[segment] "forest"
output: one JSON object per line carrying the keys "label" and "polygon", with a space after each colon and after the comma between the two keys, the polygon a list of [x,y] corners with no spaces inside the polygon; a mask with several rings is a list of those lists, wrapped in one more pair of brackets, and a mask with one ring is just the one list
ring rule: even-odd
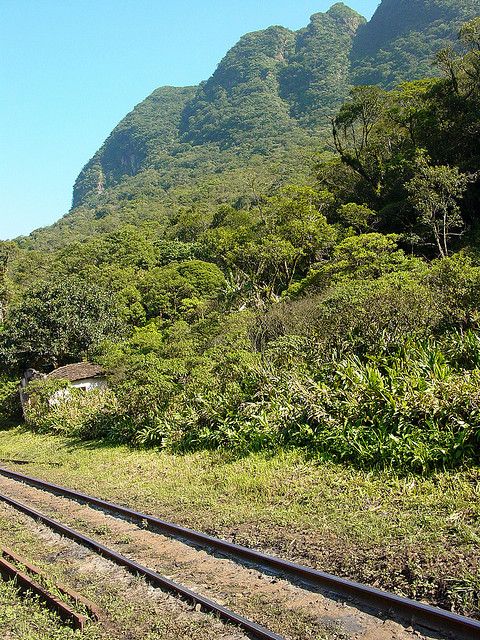
{"label": "forest", "polygon": [[[49,403],[50,396],[66,381],[32,382],[28,391],[35,399],[26,410],[26,423],[32,430],[182,452],[213,448],[238,453],[294,449],[316,459],[350,463],[363,469],[390,468],[421,473],[480,462],[480,211],[480,18],[465,22],[452,45],[437,50],[431,76],[398,83],[393,79],[378,84],[364,64],[364,75],[376,84],[357,84],[343,101],[333,97],[319,116],[314,103],[319,94],[298,92],[291,107],[302,122],[315,122],[315,138],[285,119],[275,134],[288,140],[286,147],[251,148],[252,140],[235,118],[239,95],[226,90],[215,104],[210,98],[218,89],[208,81],[201,89],[203,102],[189,89],[182,90],[191,127],[166,164],[147,146],[139,162],[151,164],[126,176],[104,175],[110,185],[91,191],[92,164],[77,185],[76,208],[55,227],[0,245],[0,415],[4,426],[20,422],[17,381],[28,366],[44,371],[85,359],[101,364],[109,373],[109,389],[83,394],[72,389],[68,402]],[[263,112],[267,140],[283,103],[271,103],[272,112]],[[220,109],[227,138],[220,141],[208,123],[220,121],[211,104]],[[282,70],[267,69],[265,78],[290,86]],[[277,31],[268,35],[290,47],[290,33]],[[254,98],[243,105],[248,118],[256,118]],[[171,111],[179,118],[176,90],[171,89]],[[231,149],[245,143],[242,163]],[[297,55],[294,68],[301,77],[303,60]],[[166,121],[162,135],[175,135]],[[210,154],[210,166],[204,164],[200,154]],[[189,187],[191,175],[196,174],[195,189]],[[177,179],[169,191],[164,181]],[[312,101],[300,104],[299,94]]]}

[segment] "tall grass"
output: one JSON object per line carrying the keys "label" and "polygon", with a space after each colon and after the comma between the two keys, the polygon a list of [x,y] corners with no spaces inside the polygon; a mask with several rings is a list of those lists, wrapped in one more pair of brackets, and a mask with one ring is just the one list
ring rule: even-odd
{"label": "tall grass", "polygon": [[174,399],[156,427],[145,427],[136,434],[136,441],[142,444],[161,444],[172,449],[227,448],[241,453],[290,447],[300,448],[310,455],[337,461],[347,461],[363,468],[386,467],[422,472],[437,468],[448,468],[480,461],[480,340],[477,334],[470,332],[463,335],[453,334],[438,342],[432,339],[420,342],[409,339],[389,352],[362,356],[351,354],[333,357],[329,362],[303,359],[291,360],[288,367],[267,359],[244,374],[249,382],[239,379],[236,385],[223,385],[219,377],[208,383],[194,383]]}

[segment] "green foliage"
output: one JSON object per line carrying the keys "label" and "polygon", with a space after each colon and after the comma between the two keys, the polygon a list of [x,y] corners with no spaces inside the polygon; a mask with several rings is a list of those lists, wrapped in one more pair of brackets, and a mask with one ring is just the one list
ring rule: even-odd
{"label": "green foliage", "polygon": [[[142,427],[131,433],[130,438],[138,443],[161,446],[176,450],[204,448],[225,448],[241,453],[283,447],[300,447],[314,455],[339,461],[347,461],[366,468],[374,466],[393,466],[398,469],[425,472],[437,467],[449,467],[470,462],[478,462],[478,446],[480,442],[480,402],[478,396],[480,369],[461,370],[441,346],[432,341],[424,343],[407,340],[402,346],[388,354],[364,357],[348,356],[321,366],[310,360],[301,367],[296,364],[289,368],[243,360],[224,368],[222,377],[210,365],[208,378],[193,376],[184,388],[172,395],[172,385],[148,375],[148,384],[129,384],[129,395],[134,406],[131,416],[142,416]],[[465,340],[474,346],[474,361],[478,363],[480,343],[479,337],[469,333]],[[452,355],[464,340],[457,335],[454,349],[453,336],[448,346]],[[286,342],[269,348],[291,351],[292,345]]]}
{"label": "green foliage", "polygon": [[24,409],[26,422],[38,430],[46,432],[50,430],[50,428],[55,429],[54,423],[50,422],[49,417],[50,411],[66,397],[69,395],[72,388],[69,382],[65,380],[54,379],[50,380],[32,380],[24,391],[28,397]]}
{"label": "green foliage", "polygon": [[[110,391],[82,395],[71,389],[34,389],[27,419],[34,428],[181,451],[225,447],[238,453],[294,447],[316,456],[366,467],[391,466],[423,473],[437,467],[478,463],[480,350],[480,264],[475,246],[477,236],[480,115],[479,21],[464,25],[458,43],[437,54],[437,68],[442,77],[406,82],[388,91],[392,78],[411,79],[426,65],[425,37],[443,40],[473,5],[442,0],[393,4],[384,0],[370,26],[340,3],[296,33],[278,26],[245,36],[226,56],[211,79],[197,88],[157,90],[122,121],[82,173],[75,186],[75,209],[56,225],[0,249],[0,347],[5,372],[32,366],[49,369],[90,355],[112,372]],[[322,148],[327,136],[326,117],[348,95],[348,58],[351,48],[356,75],[359,60],[384,60],[375,66],[384,86],[355,86],[333,120],[329,152]],[[313,172],[313,148],[320,152]],[[398,21],[386,20],[401,10]]]}
{"label": "green foliage", "polygon": [[0,351],[5,365],[14,370],[21,370],[31,367],[47,367],[54,368],[59,365],[78,360],[92,347],[110,335],[118,334],[120,323],[116,311],[115,302],[107,291],[96,285],[73,277],[59,281],[41,282],[27,290],[21,300],[10,308],[2,331],[0,333]]}
{"label": "green foliage", "polygon": [[458,201],[463,198],[469,183],[473,178],[461,173],[457,167],[439,166],[431,166],[425,157],[420,156],[417,161],[416,172],[413,178],[407,183],[406,188],[409,194],[410,201],[415,209],[419,214],[419,222],[427,227],[430,231],[438,248],[439,253],[443,258],[448,255],[449,242],[452,236],[457,235],[464,225]]}
{"label": "green foliage", "polygon": [[198,260],[192,260],[181,263],[172,263],[166,266],[153,269],[146,273],[139,286],[142,296],[142,302],[149,320],[155,317],[168,318],[175,318],[182,312],[190,310],[201,309],[202,305],[218,296],[226,284],[224,275],[216,265]]}
{"label": "green foliage", "polygon": [[417,258],[407,257],[403,250],[399,249],[398,244],[399,237],[393,234],[385,235],[377,233],[360,234],[359,236],[349,235],[335,246],[330,260],[324,265],[314,264],[305,278],[291,285],[284,293],[284,298],[297,298],[301,295],[330,291],[328,295],[335,294],[335,285],[343,284],[347,287],[351,287],[355,295],[359,294],[363,285],[371,286],[368,281],[379,279],[389,274],[399,274],[403,272],[422,272],[427,266]]}
{"label": "green foliage", "polygon": [[28,426],[33,430],[40,433],[52,433],[87,439],[96,438],[106,435],[100,427],[115,410],[117,405],[115,397],[108,389],[93,389],[87,392],[72,386],[67,380],[36,380],[29,383],[26,390],[28,400],[25,406],[25,420]]}
{"label": "green foliage", "polygon": [[371,21],[359,30],[352,53],[353,69],[353,77],[356,84],[379,84],[391,88],[406,78],[413,80],[432,75],[432,61],[438,50],[450,44],[458,32],[462,23],[478,15],[479,9],[478,0],[382,0]]}
{"label": "green foliage", "polygon": [[222,210],[222,214],[200,238],[199,242],[205,253],[227,271],[234,275],[233,287],[237,294],[247,292],[254,297],[257,307],[265,301],[272,301],[313,263],[328,254],[335,242],[337,232],[327,221],[326,214],[333,205],[333,196],[327,191],[319,192],[311,188],[291,185],[279,191],[277,195],[265,199],[250,211]]}
{"label": "green foliage", "polygon": [[384,235],[376,233],[370,233],[357,236],[350,236],[338,244],[334,250],[333,257],[328,269],[334,275],[336,280],[343,279],[355,279],[362,280],[378,278],[389,273],[408,270],[419,266],[418,261],[406,257],[404,252],[398,248],[398,236],[392,235]]}
{"label": "green foliage", "polygon": [[9,275],[11,261],[16,251],[15,243],[9,242],[0,242],[0,326],[4,321],[8,305],[11,295],[11,285]]}
{"label": "green foliage", "polygon": [[[354,204],[367,207],[378,213],[371,218],[377,230],[400,233],[413,250],[444,255],[457,243],[463,229],[479,221],[476,205],[479,159],[477,146],[473,142],[479,129],[479,98],[480,76],[476,75],[475,66],[478,54],[475,36],[477,21],[468,24],[461,36],[464,49],[461,56],[445,50],[438,59],[446,77],[438,81],[428,80],[403,84],[394,91],[386,92],[377,87],[358,87],[353,90],[350,98],[333,121],[334,144],[344,166],[342,180],[335,180],[331,160],[319,167],[321,182],[328,186],[343,206]],[[343,223],[347,221],[340,206],[337,216]]]}
{"label": "green foliage", "polygon": [[325,293],[273,306],[266,317],[243,313],[224,316],[216,322],[201,320],[191,325],[181,321],[162,331],[154,323],[136,331],[125,345],[105,349],[104,362],[117,373],[112,381],[117,403],[114,410],[96,413],[88,431],[111,439],[181,451],[203,448],[224,448],[238,452],[295,447],[324,458],[353,463],[366,468],[388,466],[416,472],[477,462],[480,427],[478,388],[480,373],[480,341],[476,312],[480,270],[462,256],[439,260],[432,267],[405,257],[390,238],[385,238],[387,270],[362,273],[367,261],[359,266],[360,279],[343,275]]}
{"label": "green foliage", "polygon": [[338,213],[339,220],[346,226],[351,226],[355,231],[360,233],[368,230],[376,216],[376,212],[365,205],[362,205],[354,203],[348,203],[340,206]]}
{"label": "green foliage", "polygon": [[20,422],[22,415],[19,393],[19,387],[18,382],[19,381],[2,376],[0,379],[0,427],[10,427],[14,426]]}
{"label": "green foliage", "polygon": [[362,466],[391,465],[398,469],[410,469],[424,472],[436,466],[454,466],[467,460],[478,461],[478,447],[480,435],[478,386],[480,371],[456,371],[448,362],[441,350],[433,342],[425,345],[408,342],[390,356],[364,359],[348,357],[338,363],[325,380],[294,378],[290,382],[299,398],[299,404],[304,407],[302,419],[309,425],[292,426],[290,437],[312,450],[317,450],[338,460],[348,460]]}

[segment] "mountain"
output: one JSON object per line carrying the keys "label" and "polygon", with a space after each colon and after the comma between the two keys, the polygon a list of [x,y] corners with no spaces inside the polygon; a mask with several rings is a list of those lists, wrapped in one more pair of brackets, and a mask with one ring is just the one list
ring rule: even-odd
{"label": "mountain", "polygon": [[162,87],[155,91],[120,122],[100,149],[85,167],[77,179],[74,189],[73,206],[81,204],[88,195],[94,193],[101,195],[107,186],[117,183],[126,175],[134,175],[158,163],[158,158],[155,157],[160,149],[166,154],[172,153],[179,140],[179,129],[183,111],[187,103],[194,95],[195,88]]}
{"label": "mountain", "polygon": [[302,128],[305,124],[318,125],[322,115],[329,115],[336,110],[349,89],[348,58],[356,31],[366,20],[342,4],[336,4],[326,13],[313,15],[309,26],[296,33],[278,26],[245,35],[226,55],[211,78],[196,89],[160,88],[134,109],[115,129],[100,150],[81,172],[74,189],[73,206],[81,205],[89,195],[97,194],[117,183],[125,175],[135,175],[148,167],[161,171],[170,163],[174,172],[192,148],[202,145],[214,145],[222,150],[235,149],[237,156],[240,148],[247,156],[271,153],[278,145],[286,147],[286,139],[302,140]]}
{"label": "mountain", "polygon": [[37,387],[38,399],[27,414],[32,428],[84,438],[162,447],[180,453],[204,448],[239,453],[296,449],[318,459],[417,474],[479,462],[480,404],[477,387],[480,376],[480,211],[480,17],[461,29],[455,50],[442,53],[443,77],[405,83],[390,93],[377,86],[357,87],[345,101],[350,85],[370,69],[377,69],[381,85],[415,77],[427,67],[434,47],[446,43],[475,5],[425,0],[401,6],[385,0],[369,24],[342,4],[314,16],[307,27],[296,32],[277,26],[245,36],[229,51],[209,80],[198,87],[160,87],[121,122],[84,169],[75,184],[74,208],[58,223],[16,243],[0,243],[0,414],[16,390],[18,375],[33,364],[45,371],[87,358],[111,371],[109,394],[92,400],[78,397],[78,404],[42,408],[52,389]]}
{"label": "mountain", "polygon": [[99,150],[82,170],[74,185],[72,211],[52,227],[34,232],[23,244],[31,247],[54,248],[94,233],[109,231],[125,223],[140,224],[146,221],[167,224],[168,211],[179,206],[231,203],[250,196],[253,172],[264,188],[279,180],[308,180],[305,159],[318,150],[330,131],[329,119],[345,99],[352,84],[374,83],[389,87],[401,81],[434,74],[432,60],[436,51],[453,40],[462,22],[480,13],[480,0],[383,0],[370,22],[342,3],[337,3],[326,12],[313,15],[308,26],[296,32],[277,26],[245,35],[226,55],[211,78],[197,87],[164,87],[157,89],[120,122]]}
{"label": "mountain", "polygon": [[328,12],[313,15],[308,27],[295,33],[281,27],[272,27],[264,31],[248,34],[229,52],[211,78],[201,87],[185,111],[182,130],[184,139],[193,143],[217,142],[226,148],[233,145],[260,144],[273,139],[280,140],[300,126],[319,124],[322,117],[334,112],[349,89],[348,58],[356,31],[365,21],[360,15],[341,4],[336,4]]}
{"label": "mountain", "polygon": [[412,80],[434,75],[433,62],[436,52],[450,45],[456,37],[462,23],[480,14],[480,0],[383,0],[369,23],[362,26],[358,31],[352,51],[352,79],[355,84],[379,84],[388,89],[407,79]]}

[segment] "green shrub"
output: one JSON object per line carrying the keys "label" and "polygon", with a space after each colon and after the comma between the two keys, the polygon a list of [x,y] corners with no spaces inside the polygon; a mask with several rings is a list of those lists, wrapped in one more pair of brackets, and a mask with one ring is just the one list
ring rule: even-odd
{"label": "green shrub", "polygon": [[[310,456],[353,464],[363,468],[394,467],[398,470],[421,472],[480,462],[480,332],[462,327],[444,334],[441,291],[435,299],[429,288],[410,272],[384,275],[374,281],[340,283],[320,296],[279,305],[254,327],[253,313],[224,315],[218,325],[208,318],[193,325],[180,321],[165,327],[158,323],[135,330],[128,341],[105,347],[104,364],[114,372],[111,390],[83,393],[60,381],[35,381],[29,385],[30,401],[25,414],[32,429],[66,434],[87,439],[105,439],[141,446],[155,446],[178,452],[202,449],[227,449],[240,455],[255,451],[274,451],[280,448],[299,448]],[[442,273],[442,287],[449,283],[448,274]],[[440,337],[429,337],[442,324]]]}
{"label": "green shrub", "polygon": [[107,436],[109,431],[104,425],[110,415],[115,414],[117,403],[114,395],[109,389],[93,389],[87,392],[74,387],[66,380],[37,380],[31,382],[27,388],[29,398],[25,408],[25,418],[28,425],[34,430],[41,433],[55,433],[87,439],[99,438]]}
{"label": "green shrub", "polygon": [[[432,340],[425,342],[408,340],[389,353],[361,356],[347,355],[321,363],[301,356],[302,342],[282,339],[273,345],[262,364],[244,362],[242,366],[225,365],[221,370],[210,369],[208,376],[191,381],[166,404],[153,421],[144,424],[135,437],[136,442],[179,450],[224,448],[243,454],[253,451],[295,447],[303,449],[308,455],[354,464],[363,468],[390,467],[406,471],[427,472],[435,468],[448,468],[480,461],[480,368],[473,367],[468,370],[461,367],[457,358],[458,348],[466,340],[471,363],[476,362],[480,349],[471,334],[447,338],[444,346]],[[290,362],[274,352],[283,350],[290,355]],[[291,347],[297,347],[296,363]],[[477,345],[477,357],[472,353]]]}
{"label": "green shrub", "polygon": [[442,353],[433,344],[424,348],[413,345],[407,347],[403,353],[390,358],[367,358],[349,357],[340,362],[327,380],[317,380],[313,377],[291,379],[289,385],[295,391],[296,401],[303,409],[300,420],[292,421],[285,435],[288,443],[304,447],[311,452],[340,461],[348,461],[365,468],[391,466],[401,470],[425,472],[438,467],[453,467],[468,462],[480,462],[480,370],[456,371],[446,362]]}
{"label": "green shrub", "polygon": [[19,388],[18,381],[3,377],[0,377],[0,427],[9,427],[19,423],[22,418],[22,413],[19,392]]}

